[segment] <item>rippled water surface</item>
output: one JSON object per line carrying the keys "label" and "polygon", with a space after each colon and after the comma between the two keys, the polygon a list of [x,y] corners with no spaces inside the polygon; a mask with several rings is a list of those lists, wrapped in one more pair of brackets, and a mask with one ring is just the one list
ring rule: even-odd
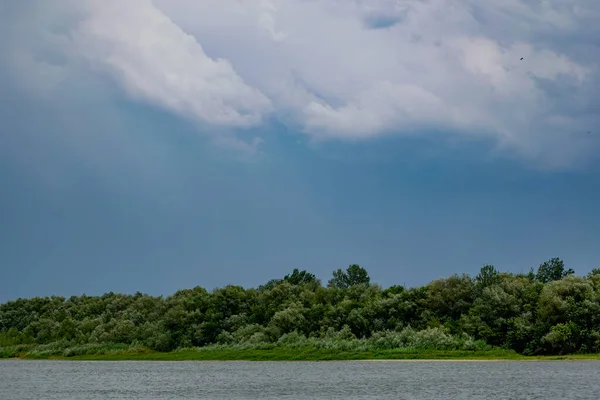
{"label": "rippled water surface", "polygon": [[61,399],[340,399],[586,399],[600,399],[600,363],[596,362],[110,362],[62,361],[11,361],[0,361],[0,399]]}

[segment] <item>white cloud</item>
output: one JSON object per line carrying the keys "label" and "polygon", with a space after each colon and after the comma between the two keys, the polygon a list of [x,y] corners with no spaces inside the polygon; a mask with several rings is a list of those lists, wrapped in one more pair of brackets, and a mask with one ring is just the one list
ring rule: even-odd
{"label": "white cloud", "polygon": [[69,46],[63,48],[71,59],[86,59],[91,67],[111,74],[130,95],[207,124],[237,127],[255,125],[272,113],[290,119],[314,139],[361,139],[393,134],[417,135],[432,129],[446,129],[462,136],[494,139],[499,146],[520,156],[545,163],[547,167],[563,166],[595,156],[600,135],[586,135],[600,124],[600,96],[589,87],[599,87],[600,35],[600,3],[594,0],[581,0],[575,5],[559,0],[538,1],[520,0],[299,0],[131,0],[126,2],[113,0],[62,1],[62,10],[78,7],[81,15],[70,27]]}
{"label": "white cloud", "polygon": [[[18,68],[29,77],[37,74],[36,88],[44,75],[55,84],[64,76],[65,69],[71,72],[82,67],[88,67],[93,71],[112,76],[132,98],[154,104],[206,124],[245,127],[258,124],[264,113],[271,109],[271,101],[257,89],[247,85],[226,59],[214,59],[206,55],[200,43],[191,35],[183,31],[149,0],[108,1],[100,0],[64,0],[56,2],[61,11],[53,10],[43,21],[47,30],[34,35],[34,39],[51,37],[53,53],[66,57],[66,66],[49,65],[45,60],[33,62],[31,49],[17,47],[15,52],[20,58]],[[52,28],[68,15],[70,25],[52,35]],[[36,17],[29,22],[41,22]],[[23,72],[23,66],[29,68]]]}
{"label": "white cloud", "polygon": [[223,59],[212,59],[206,55],[200,43],[191,35],[184,32],[148,0],[109,1],[95,0],[89,2],[89,17],[79,23],[76,30],[74,43],[78,51],[94,65],[102,66],[119,79],[123,87],[133,96],[156,103],[168,109],[188,115],[210,124],[240,126],[249,126],[259,122],[263,113],[270,108],[270,100],[259,91],[245,84],[228,61]]}

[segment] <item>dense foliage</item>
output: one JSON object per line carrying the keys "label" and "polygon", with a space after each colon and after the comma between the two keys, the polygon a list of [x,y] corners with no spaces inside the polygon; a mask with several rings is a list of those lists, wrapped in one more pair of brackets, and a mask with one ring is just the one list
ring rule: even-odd
{"label": "dense foliage", "polygon": [[423,287],[407,288],[396,285],[385,289],[371,283],[367,271],[358,265],[334,272],[326,287],[310,272],[296,270],[282,279],[275,279],[260,287],[248,289],[230,285],[210,292],[200,287],[179,291],[166,298],[140,294],[128,295],[109,293],[99,297],[84,296],[20,299],[0,305],[0,347],[24,344],[86,346],[99,346],[111,344],[141,346],[160,351],[168,351],[183,347],[226,346],[241,348],[278,345],[292,347],[309,346],[332,349],[416,349],[479,350],[491,346],[512,349],[525,354],[559,354],[579,352],[600,352],[600,270],[596,269],[585,277],[577,276],[555,257],[526,274],[501,273],[492,266],[484,266],[476,277],[458,275],[436,280]]}

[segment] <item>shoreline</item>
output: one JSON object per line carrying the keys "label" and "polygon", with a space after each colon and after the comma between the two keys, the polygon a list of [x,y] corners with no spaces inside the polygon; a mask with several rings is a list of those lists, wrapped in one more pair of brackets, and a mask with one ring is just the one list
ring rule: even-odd
{"label": "shoreline", "polygon": [[600,357],[596,358],[557,358],[553,357],[541,358],[533,357],[530,359],[526,358],[518,359],[376,359],[320,360],[208,360],[184,360],[138,359],[130,358],[132,359],[96,358],[50,357],[52,358],[0,358],[0,362],[7,361],[21,361],[74,362],[139,362],[162,363],[182,362],[195,363],[258,363],[268,362],[291,363],[395,363],[487,363],[510,362],[600,362]]}
{"label": "shoreline", "polygon": [[199,362],[204,361],[221,362],[225,361],[248,362],[264,361],[301,362],[461,362],[545,361],[600,361],[600,354],[586,354],[527,356],[506,350],[478,351],[443,351],[411,350],[353,351],[341,351],[311,348],[305,349],[277,348],[269,349],[183,349],[170,352],[156,352],[145,349],[104,351],[93,351],[75,354],[68,350],[44,351],[34,349],[6,354],[0,360],[25,360],[86,361],[168,361],[172,362],[193,361]]}

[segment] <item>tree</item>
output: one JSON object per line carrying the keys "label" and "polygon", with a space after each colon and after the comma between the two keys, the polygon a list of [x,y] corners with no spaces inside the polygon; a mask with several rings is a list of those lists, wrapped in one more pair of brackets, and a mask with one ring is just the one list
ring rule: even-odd
{"label": "tree", "polygon": [[473,302],[474,298],[474,284],[471,278],[464,274],[460,276],[456,274],[448,278],[435,280],[427,285],[428,292],[426,303],[429,310],[443,321],[450,319],[457,320],[463,314],[467,313]]}
{"label": "tree", "polygon": [[542,343],[549,347],[546,352],[558,354],[570,353],[575,351],[578,346],[577,339],[577,326],[572,322],[567,323],[561,323],[552,327],[549,332],[541,339]]}
{"label": "tree", "polygon": [[284,281],[281,279],[270,279],[266,284],[260,285],[258,286],[258,290],[261,291],[265,291],[270,290],[277,286],[278,285]]}
{"label": "tree", "polygon": [[328,281],[328,287],[342,288],[346,288],[349,286],[348,283],[348,278],[346,273],[341,269],[338,269],[333,271],[333,278]]}
{"label": "tree", "polygon": [[393,296],[402,293],[406,290],[404,286],[398,285],[393,285],[383,291],[383,293],[384,295],[392,297]]}
{"label": "tree", "polygon": [[[280,344],[301,350],[300,346],[313,345],[325,348],[376,350],[386,348],[408,348],[415,345],[412,338],[421,338],[429,343],[437,337],[436,349],[455,349],[485,348],[484,344],[512,349],[527,355],[576,352],[585,353],[600,353],[600,269],[593,270],[585,277],[577,277],[556,257],[547,261],[527,274],[500,273],[491,265],[484,265],[475,277],[463,274],[435,280],[424,286],[410,288],[391,286],[385,290],[370,281],[367,271],[356,264],[334,271],[327,288],[312,273],[297,269],[256,289],[230,285],[210,291],[200,287],[180,290],[170,296],[155,297],[138,293],[131,295],[108,293],[102,296],[40,297],[10,301],[0,304],[0,358],[18,355],[24,349],[19,345],[53,345],[39,348],[51,351],[48,355],[75,354],[73,346],[92,344],[102,352],[103,345],[142,345],[152,350],[163,351],[214,344],[243,345],[253,349]],[[342,341],[361,338],[360,342],[342,344]]]}
{"label": "tree", "polygon": [[548,283],[554,281],[559,280],[569,275],[574,274],[574,270],[570,268],[565,270],[564,262],[559,258],[552,258],[539,266],[536,276],[536,280],[543,283]]}
{"label": "tree", "polygon": [[300,271],[295,268],[291,274],[285,275],[284,280],[288,282],[293,285],[298,285],[316,282],[317,280],[315,275],[304,270]]}
{"label": "tree", "polygon": [[593,268],[588,274],[587,276],[588,278],[594,276],[600,276],[600,268]]}
{"label": "tree", "polygon": [[352,264],[347,268],[345,272],[341,269],[333,271],[333,277],[328,283],[328,287],[345,288],[360,284],[370,284],[370,277],[365,269],[356,264]]}
{"label": "tree", "polygon": [[475,280],[478,286],[483,287],[488,287],[499,282],[500,274],[493,265],[485,265],[480,269],[480,273],[476,276]]}

